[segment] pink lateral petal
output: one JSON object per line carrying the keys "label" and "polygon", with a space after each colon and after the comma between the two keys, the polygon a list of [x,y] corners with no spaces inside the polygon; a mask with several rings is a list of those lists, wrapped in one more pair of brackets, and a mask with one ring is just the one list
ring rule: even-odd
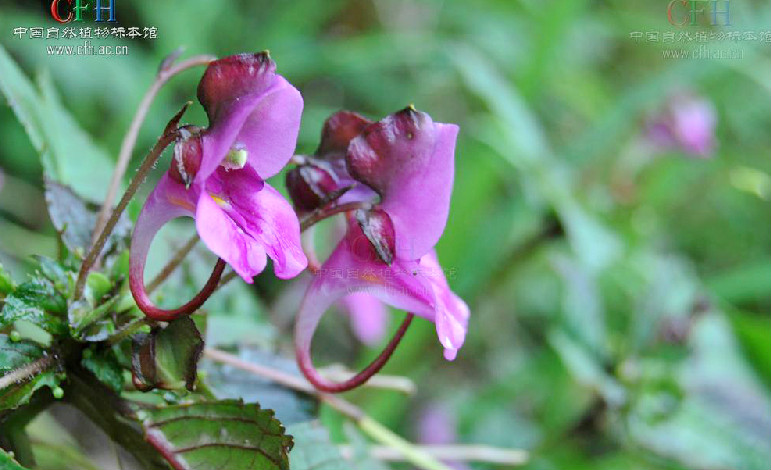
{"label": "pink lateral petal", "polygon": [[398,257],[404,259],[418,259],[430,250],[440,238],[447,220],[454,177],[454,159],[455,145],[459,128],[452,124],[434,123],[427,114],[408,108],[384,119],[366,128],[362,134],[351,141],[348,149],[347,160],[348,169],[353,177],[369,186],[381,195],[381,207],[387,211],[393,220],[397,235],[396,248]]}

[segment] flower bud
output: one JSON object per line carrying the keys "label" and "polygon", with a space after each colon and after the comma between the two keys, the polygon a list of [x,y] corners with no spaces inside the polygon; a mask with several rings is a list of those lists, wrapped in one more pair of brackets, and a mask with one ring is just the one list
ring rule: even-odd
{"label": "flower bud", "polygon": [[202,155],[202,151],[200,129],[196,126],[184,126],[179,129],[179,136],[176,142],[174,150],[174,154],[169,171],[169,176],[175,181],[189,187],[194,179],[200,167]]}
{"label": "flower bud", "polygon": [[316,156],[327,159],[344,158],[346,151],[351,140],[360,134],[360,133],[373,122],[352,111],[340,111],[331,115],[325,122],[322,131],[320,144],[316,152]]}
{"label": "flower bud", "polygon": [[383,196],[393,183],[406,175],[414,175],[416,168],[422,169],[429,164],[434,141],[435,130],[431,121],[427,114],[416,110],[412,105],[402,110],[390,115],[380,121],[369,126],[352,143],[348,148],[346,157],[347,169],[353,178],[367,185]]}
{"label": "flower bud", "polygon": [[286,185],[291,198],[297,210],[305,212],[312,211],[322,206],[339,188],[337,179],[333,175],[335,174],[322,162],[308,162],[292,169],[286,175]]}
{"label": "flower bud", "polygon": [[361,209],[357,210],[354,214],[356,225],[364,236],[364,239],[356,238],[352,247],[353,252],[357,255],[365,259],[379,260],[390,266],[394,259],[395,247],[395,233],[393,223],[389,215],[381,209],[374,208],[369,210]]}

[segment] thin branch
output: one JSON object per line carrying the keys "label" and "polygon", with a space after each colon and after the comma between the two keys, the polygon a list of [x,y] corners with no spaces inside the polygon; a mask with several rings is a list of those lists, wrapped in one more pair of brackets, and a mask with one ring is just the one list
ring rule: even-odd
{"label": "thin branch", "polygon": [[44,371],[53,366],[56,362],[56,357],[53,355],[47,355],[10,372],[0,377],[0,390],[1,390],[15,384],[25,382],[34,376]]}
{"label": "thin branch", "polygon": [[[376,374],[369,379],[366,383],[369,387],[399,392],[408,395],[416,394],[417,388],[414,382],[409,377],[380,374]],[[341,364],[335,364],[319,370],[322,376],[330,380],[337,382],[343,382],[348,380],[356,374]]]}
{"label": "thin branch", "polygon": [[230,271],[230,272],[223,276],[215,290],[215,291],[220,289],[233,280],[239,277],[239,275],[234,271]]}
{"label": "thin branch", "polygon": [[107,344],[111,346],[118,343],[139,331],[142,327],[152,325],[154,321],[147,317],[143,317],[129,323],[106,339]]}
{"label": "thin branch", "polygon": [[365,413],[362,409],[338,396],[319,392],[304,379],[288,373],[245,361],[231,354],[221,351],[208,348],[204,350],[204,355],[211,359],[271,380],[289,388],[314,396],[358,425],[360,429],[376,441],[395,449],[403,456],[405,460],[424,470],[451,470],[447,465],[441,462],[434,457],[424,452],[418,447],[397,435]]}
{"label": "thin branch", "polygon": [[159,90],[173,77],[183,71],[196,66],[206,65],[217,58],[211,55],[198,55],[173,66],[173,61],[181,51],[175,51],[163,61],[154,81],[144,96],[138,107],[122,143],[116,164],[105,199],[97,219],[92,237],[92,243],[96,242],[98,235],[104,227],[110,213],[111,209],[135,146],[139,131]]}
{"label": "thin branch", "polygon": [[209,348],[204,349],[204,355],[213,361],[225,364],[235,368],[243,370],[267,379],[291,389],[317,396],[317,392],[311,384],[299,376],[268,367],[243,360],[236,356],[220,350]]}
{"label": "thin branch", "polygon": [[[456,462],[479,462],[511,466],[524,465],[529,459],[529,454],[526,450],[500,448],[481,445],[415,445],[417,449],[440,460]],[[367,451],[373,458],[383,461],[390,461],[399,462],[405,460],[404,456],[396,450],[387,446],[370,446]],[[339,446],[343,458],[352,459],[355,454],[355,449],[349,445]]]}
{"label": "thin branch", "polygon": [[187,102],[183,107],[169,122],[158,140],[144,160],[120,201],[87,254],[82,264],[75,287],[73,299],[78,300],[83,292],[87,275],[90,270],[94,265],[106,242],[129,202],[133,197],[139,187],[155,164],[165,148],[174,141],[177,136],[177,128],[179,121],[191,102]]}
{"label": "thin branch", "polygon": [[319,222],[334,215],[359,209],[367,209],[371,207],[369,203],[357,202],[350,202],[343,204],[323,207],[312,212],[301,220],[301,231],[304,231]]}
{"label": "thin branch", "polygon": [[182,262],[195,246],[200,239],[197,233],[189,239],[160,272],[146,287],[146,291],[149,295],[166,280],[169,276]]}

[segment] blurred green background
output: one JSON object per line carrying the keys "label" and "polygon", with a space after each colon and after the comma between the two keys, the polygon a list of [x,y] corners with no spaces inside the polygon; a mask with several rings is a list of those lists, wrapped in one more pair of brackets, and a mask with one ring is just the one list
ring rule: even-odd
{"label": "blurred green background", "polygon": [[[208,53],[220,56],[269,49],[281,72],[304,94],[306,108],[297,153],[313,152],[324,118],[338,109],[354,109],[375,120],[412,102],[437,120],[461,125],[451,217],[437,251],[454,290],[468,302],[472,312],[467,342],[454,363],[445,363],[431,323],[417,322],[385,371],[408,376],[418,384],[419,394],[409,399],[388,391],[356,391],[350,398],[404,436],[419,441],[418,423],[425,407],[444,409],[459,441],[531,450],[528,469],[768,469],[771,464],[771,95],[771,43],[759,40],[709,45],[742,49],[741,59],[664,59],[665,44],[634,40],[632,32],[683,31],[668,24],[666,1],[638,2],[569,0],[427,1],[403,0],[185,1],[115,0],[120,26],[158,27],[157,40],[103,40],[99,43],[129,45],[127,57],[48,56],[45,45],[69,42],[14,38],[13,27],[53,26],[46,2],[0,2],[0,42],[42,88],[53,94],[113,161],[134,112],[164,56],[184,45],[185,56]],[[56,254],[55,233],[46,215],[38,154],[9,107],[0,106],[0,262],[21,277],[30,254]],[[292,285],[302,281],[278,282],[266,271],[254,288],[238,286],[212,306],[210,343],[253,342],[291,352]],[[711,158],[694,159],[676,148],[656,149],[646,143],[646,122],[683,90],[710,101],[717,112],[716,147]],[[184,101],[194,99],[201,68],[177,76],[161,91],[139,136],[134,167]],[[316,358],[361,365],[377,351],[357,345],[341,316],[328,314],[317,341]],[[688,31],[771,31],[771,5],[764,1],[730,0],[731,27],[694,26]],[[110,171],[80,160],[77,146],[58,165],[87,176],[78,190],[95,199],[104,194]],[[322,413],[335,439],[345,439],[336,415]],[[184,223],[166,234],[172,245],[193,232]],[[205,125],[205,115],[197,102],[186,116],[186,121]],[[472,469],[500,468],[473,463]],[[79,468],[58,460],[59,468]],[[141,197],[131,205],[136,215]]]}

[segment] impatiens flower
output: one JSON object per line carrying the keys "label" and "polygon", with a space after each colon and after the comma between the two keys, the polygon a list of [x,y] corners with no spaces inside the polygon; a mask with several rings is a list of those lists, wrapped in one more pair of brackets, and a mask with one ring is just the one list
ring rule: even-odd
{"label": "impatiens flower", "polygon": [[[315,277],[301,305],[296,324],[296,344],[299,366],[311,382],[321,390],[336,392],[349,389],[361,376],[356,377],[342,384],[334,384],[323,379],[314,368],[310,356],[311,341],[322,314],[339,298],[357,292],[365,292],[388,304],[435,322],[439,340],[445,350],[446,359],[453,360],[464,341],[469,313],[467,305],[450,290],[435,255],[434,246],[441,236],[447,221],[454,171],[454,152],[458,129],[456,125],[434,123],[428,115],[410,107],[365,127],[347,146],[345,171],[354,181],[365,184],[377,197],[347,215],[347,232]],[[383,355],[390,355],[393,349],[387,348]]]}
{"label": "impatiens flower", "polygon": [[146,257],[155,234],[168,220],[183,216],[193,217],[199,234],[208,248],[226,262],[248,283],[265,268],[269,256],[273,261],[276,275],[281,278],[291,278],[306,268],[307,261],[300,245],[300,226],[291,205],[264,180],[280,171],[293,154],[299,129],[303,101],[299,92],[281,76],[275,73],[275,64],[266,53],[236,55],[212,62],[206,70],[198,88],[198,97],[210,121],[207,129],[188,127],[180,129],[171,166],[148,198],[137,220],[131,245],[130,285],[138,305],[150,316],[161,319],[172,314],[155,309],[144,291],[143,274]]}
{"label": "impatiens flower", "polygon": [[648,137],[656,145],[663,148],[677,148],[690,155],[705,158],[711,156],[715,145],[715,128],[717,120],[715,108],[710,101],[687,94],[680,94],[671,99],[664,110],[648,124]]}

